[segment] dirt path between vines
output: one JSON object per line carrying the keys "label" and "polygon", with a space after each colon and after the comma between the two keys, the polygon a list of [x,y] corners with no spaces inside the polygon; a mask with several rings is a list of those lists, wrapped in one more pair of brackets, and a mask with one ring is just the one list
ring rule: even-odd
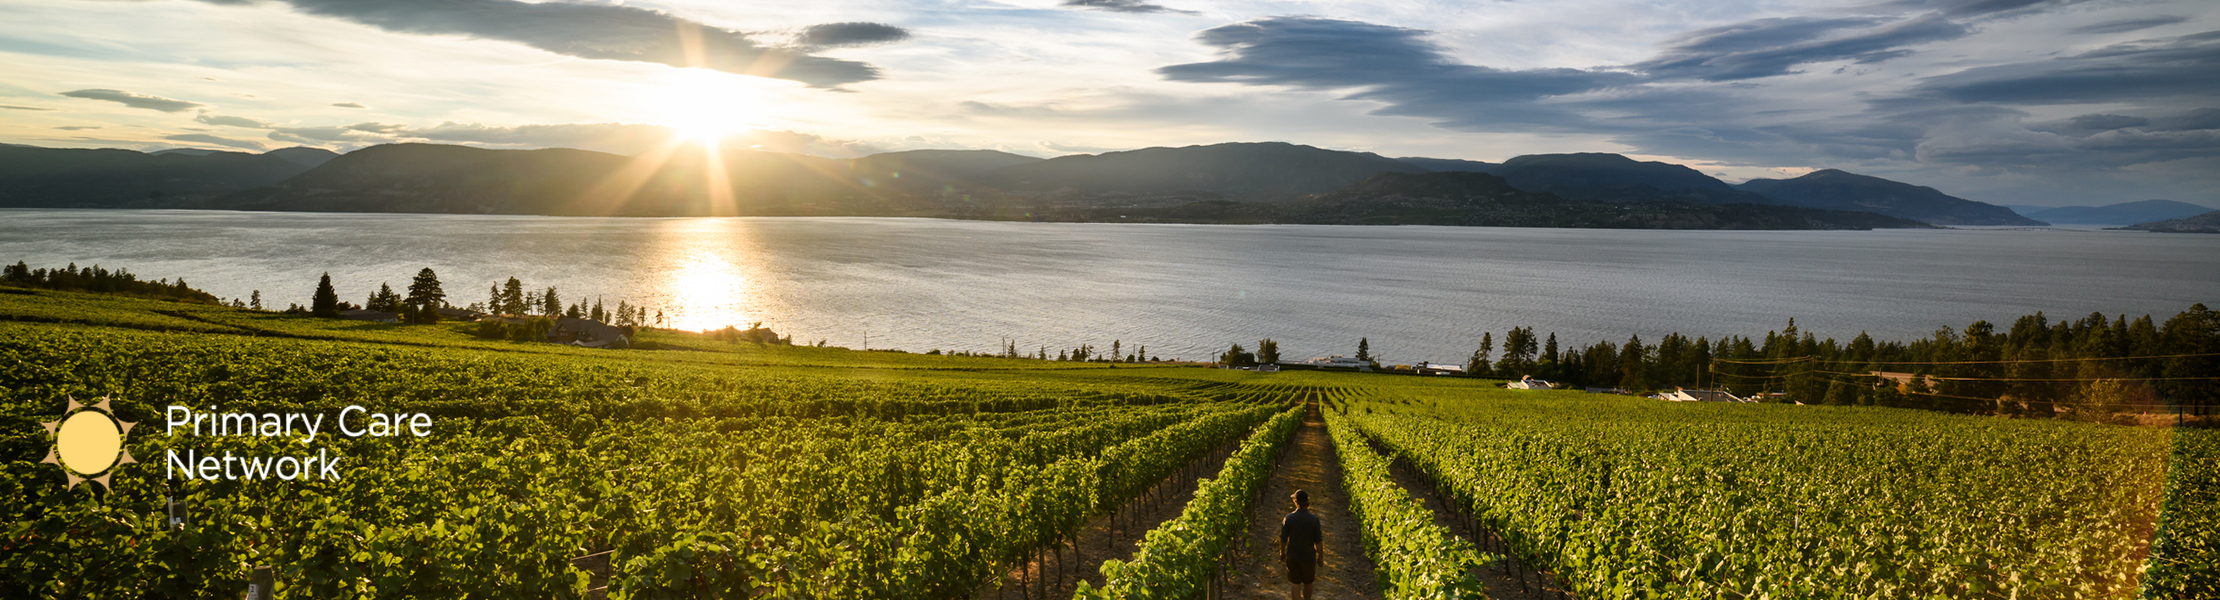
{"label": "dirt path between vines", "polygon": [[1246,554],[1236,561],[1225,580],[1224,598],[1236,599],[1286,599],[1291,586],[1286,579],[1286,568],[1277,557],[1276,543],[1282,516],[1293,509],[1291,495],[1297,489],[1306,490],[1323,527],[1325,568],[1319,570],[1313,592],[1313,600],[1381,599],[1371,560],[1364,554],[1357,521],[1348,511],[1348,499],[1341,487],[1342,470],[1324,426],[1314,410],[1289,443],[1263,493],[1263,500],[1252,508],[1252,521]]}

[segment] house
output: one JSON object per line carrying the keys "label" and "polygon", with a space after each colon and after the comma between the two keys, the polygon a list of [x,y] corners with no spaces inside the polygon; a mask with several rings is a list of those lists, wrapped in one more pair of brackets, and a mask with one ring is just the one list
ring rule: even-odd
{"label": "house", "polygon": [[1362,368],[1367,368],[1371,366],[1371,361],[1362,361],[1354,358],[1338,355],[1314,358],[1305,363],[1317,367]]}
{"label": "house", "polygon": [[455,321],[476,320],[489,315],[485,313],[462,308],[447,307],[442,307],[434,309],[441,320]]}
{"label": "house", "polygon": [[1679,402],[1749,402],[1750,400],[1735,396],[1723,390],[1689,390],[1681,388],[1677,388],[1672,392],[1661,394],[1660,399]]}
{"label": "house", "polygon": [[341,317],[347,319],[386,323],[400,323],[399,314],[390,312],[367,310],[347,310],[340,313]]}
{"label": "house", "polygon": [[1509,389],[1542,390],[1555,389],[1557,385],[1544,380],[1534,379],[1530,376],[1522,376],[1520,380],[1507,383],[1505,387]]}
{"label": "house", "polygon": [[1420,374],[1449,375],[1465,375],[1465,370],[1462,366],[1456,365],[1448,365],[1436,364],[1428,362],[1420,362],[1416,367],[1416,372]]}
{"label": "house", "polygon": [[563,318],[556,321],[554,327],[546,334],[549,342],[585,347],[604,348],[629,348],[629,337],[621,328],[596,321],[580,318]]}

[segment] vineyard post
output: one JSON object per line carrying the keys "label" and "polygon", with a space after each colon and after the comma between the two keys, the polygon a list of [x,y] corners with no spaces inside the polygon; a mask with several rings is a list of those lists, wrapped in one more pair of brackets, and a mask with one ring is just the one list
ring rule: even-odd
{"label": "vineyard post", "polygon": [[270,566],[254,566],[246,594],[246,600],[269,600],[274,594],[274,575]]}

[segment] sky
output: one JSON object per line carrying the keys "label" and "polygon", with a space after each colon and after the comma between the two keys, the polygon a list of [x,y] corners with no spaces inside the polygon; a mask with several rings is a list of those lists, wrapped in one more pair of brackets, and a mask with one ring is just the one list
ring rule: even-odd
{"label": "sky", "polygon": [[50,147],[181,148],[257,151],[304,145],[343,151],[390,142],[429,142],[501,148],[569,147],[632,154],[678,139],[841,157],[923,148],[990,149],[1040,156],[1241,141],[1281,141],[1342,150],[1497,162],[1526,153],[1607,152],[1688,165],[1732,182],[1833,168],[1934,187],[1952,195],[1998,204],[2093,205],[2162,198],[2220,207],[2220,2],[2103,0],[1683,1],[1284,2],[1179,0],[1009,0],[746,2],[726,0],[0,0],[0,142]]}

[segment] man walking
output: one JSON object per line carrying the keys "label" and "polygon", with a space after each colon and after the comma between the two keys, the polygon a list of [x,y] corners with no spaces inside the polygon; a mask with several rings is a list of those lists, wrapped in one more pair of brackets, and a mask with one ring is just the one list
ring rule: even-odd
{"label": "man walking", "polygon": [[1284,517],[1278,540],[1279,554],[1287,569],[1287,577],[1292,586],[1290,593],[1290,600],[1311,600],[1313,584],[1317,570],[1323,567],[1322,531],[1318,517],[1309,510],[1309,498],[1307,492],[1298,489],[1292,496],[1297,509]]}

